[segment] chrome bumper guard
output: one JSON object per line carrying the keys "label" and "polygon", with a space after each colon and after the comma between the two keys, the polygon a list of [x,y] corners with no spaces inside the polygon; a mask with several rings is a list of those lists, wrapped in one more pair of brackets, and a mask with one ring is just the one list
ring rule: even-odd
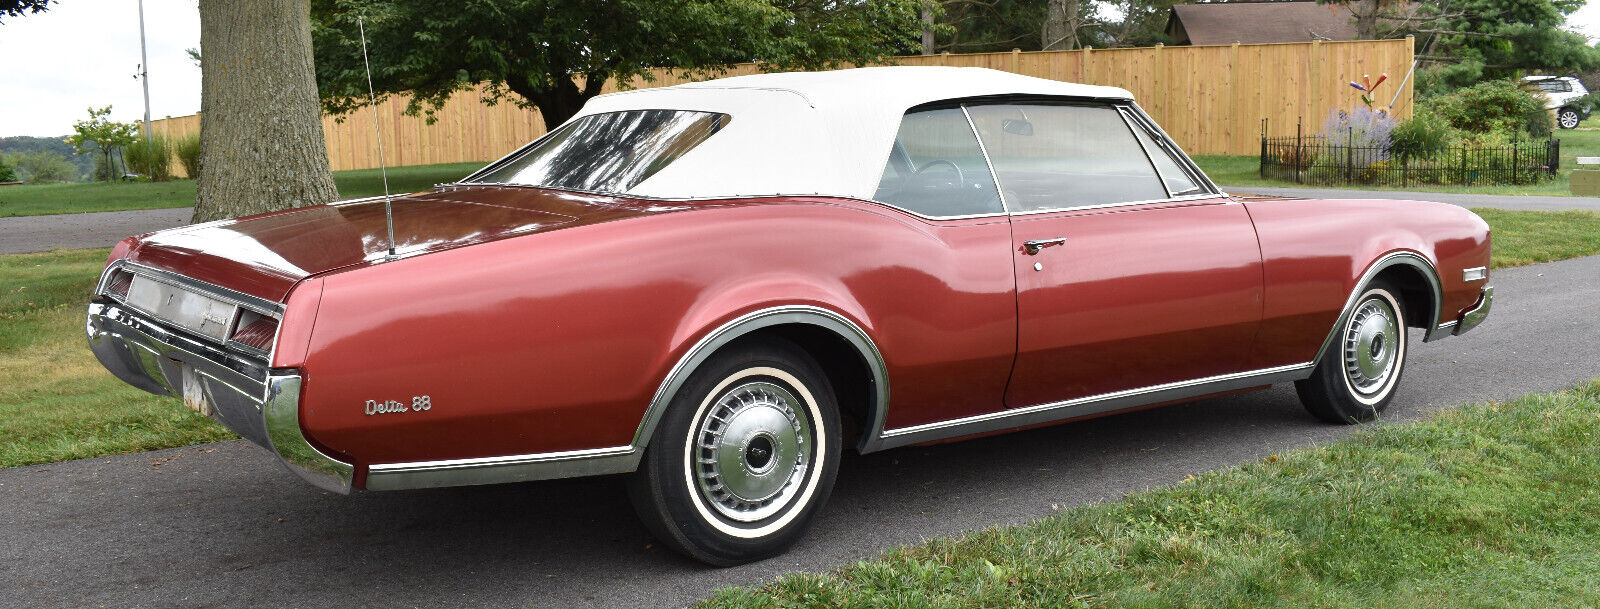
{"label": "chrome bumper guard", "polygon": [[350,493],[354,470],[353,466],[326,455],[308,442],[299,423],[301,377],[291,371],[274,371],[257,362],[223,349],[182,330],[168,327],[101,296],[89,305],[86,328],[90,347],[100,362],[120,380],[154,394],[179,397],[242,437],[273,452],[286,467],[315,486],[344,494]]}
{"label": "chrome bumper guard", "polygon": [[1478,304],[1463,314],[1453,333],[1457,335],[1463,334],[1475,328],[1485,320],[1491,311],[1494,291],[1493,285],[1484,288]]}
{"label": "chrome bumper guard", "polygon": [[1424,340],[1427,342],[1454,335],[1461,335],[1475,328],[1485,320],[1491,311],[1494,291],[1493,286],[1487,286],[1482,289],[1480,297],[1476,305],[1461,315],[1458,319],[1443,323],[1427,333]]}

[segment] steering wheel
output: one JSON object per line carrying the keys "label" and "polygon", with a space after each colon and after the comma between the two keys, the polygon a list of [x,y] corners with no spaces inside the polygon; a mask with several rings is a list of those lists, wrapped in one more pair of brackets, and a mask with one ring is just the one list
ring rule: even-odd
{"label": "steering wheel", "polygon": [[951,161],[940,159],[931,161],[915,171],[915,175],[921,178],[925,172],[932,168],[939,166],[947,166],[955,172],[955,181],[954,185],[957,190],[964,188],[965,184],[964,173],[960,167]]}

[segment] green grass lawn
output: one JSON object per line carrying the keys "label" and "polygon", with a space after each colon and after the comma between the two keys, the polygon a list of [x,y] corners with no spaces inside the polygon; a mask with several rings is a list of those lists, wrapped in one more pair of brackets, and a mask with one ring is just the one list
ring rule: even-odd
{"label": "green grass lawn", "polygon": [[1258,607],[1366,609],[1376,607],[1600,607],[1600,401],[1600,381],[1574,390],[1452,409],[1418,424],[1371,426],[1340,442],[1268,457],[1248,465],[1189,478],[1175,486],[1132,495],[1121,501],[1066,510],[1028,525],[989,529],[893,551],[825,575],[791,574],[763,587],[725,589],[700,607],[712,609],[787,607]]}
{"label": "green grass lawn", "polygon": [[[0,187],[0,217],[183,207],[193,206],[195,202],[195,183],[192,179],[161,182],[76,183]],[[404,193],[428,189],[435,184],[457,180],[481,167],[486,163],[455,163],[389,168],[388,173],[391,192]],[[352,198],[383,194],[383,187],[379,169],[333,171],[341,198]]]}
{"label": "green grass lawn", "polygon": [[1534,185],[1449,186],[1439,185],[1416,185],[1405,187],[1393,187],[1357,184],[1353,185],[1299,185],[1288,181],[1262,179],[1259,174],[1259,160],[1257,156],[1202,155],[1194,157],[1195,161],[1216,184],[1234,187],[1265,186],[1301,186],[1317,188],[1343,188],[1363,190],[1388,190],[1510,195],[1570,196],[1569,177],[1578,156],[1600,156],[1600,126],[1584,126],[1573,130],[1558,130],[1554,136],[1561,140],[1560,169],[1555,179]]}
{"label": "green grass lawn", "polygon": [[84,310],[92,287],[110,250],[70,250],[45,253],[0,256],[0,380],[0,467],[6,467],[156,449],[227,439],[235,436],[206,417],[184,407],[179,399],[158,397],[127,385],[106,372],[88,349],[84,328]]}

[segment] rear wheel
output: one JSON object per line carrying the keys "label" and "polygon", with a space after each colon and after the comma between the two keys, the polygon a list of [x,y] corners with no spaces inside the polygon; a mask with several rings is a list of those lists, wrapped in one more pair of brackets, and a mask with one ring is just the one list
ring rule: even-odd
{"label": "rear wheel", "polygon": [[1564,129],[1574,129],[1581,123],[1581,115],[1574,108],[1561,108],[1557,114],[1557,121],[1560,127]]}
{"label": "rear wheel", "polygon": [[1378,281],[1369,285],[1362,293],[1351,314],[1324,353],[1310,378],[1296,382],[1297,393],[1307,410],[1322,420],[1337,423],[1357,423],[1373,419],[1387,407],[1392,398],[1402,374],[1408,346],[1403,304],[1396,289],[1386,282]]}
{"label": "rear wheel", "polygon": [[736,345],[712,357],[696,371],[673,398],[629,488],[634,507],[647,527],[664,543],[703,562],[720,566],[734,565],[779,554],[799,539],[832,490],[840,451],[838,407],[830,385],[817,363],[795,344],[780,339]]}

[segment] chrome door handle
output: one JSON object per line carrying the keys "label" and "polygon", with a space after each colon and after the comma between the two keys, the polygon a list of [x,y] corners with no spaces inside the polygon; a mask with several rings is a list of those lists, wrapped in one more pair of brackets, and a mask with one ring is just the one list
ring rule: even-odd
{"label": "chrome door handle", "polygon": [[1063,245],[1067,241],[1067,237],[1056,237],[1058,238],[1031,240],[1025,241],[1023,245],[1024,249],[1028,255],[1036,255],[1044,248],[1059,245]]}

